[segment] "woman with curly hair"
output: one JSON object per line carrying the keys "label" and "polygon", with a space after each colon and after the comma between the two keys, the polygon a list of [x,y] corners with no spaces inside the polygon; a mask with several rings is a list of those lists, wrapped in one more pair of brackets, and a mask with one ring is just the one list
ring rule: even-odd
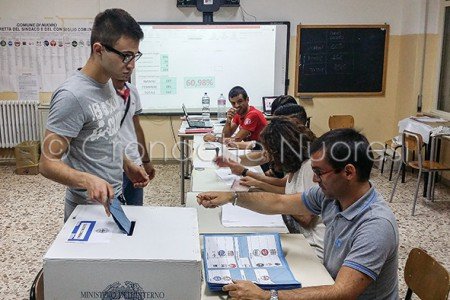
{"label": "woman with curly hair", "polygon": [[[275,117],[266,127],[261,134],[261,141],[267,156],[273,163],[274,168],[278,171],[282,171],[286,176],[282,178],[277,178],[266,176],[260,173],[253,172],[238,163],[230,161],[227,164],[231,169],[234,174],[239,174],[244,176],[241,180],[241,184],[248,186],[255,187],[264,191],[276,193],[295,194],[308,189],[315,184],[313,181],[313,173],[309,156],[309,146],[316,138],[312,132],[295,118],[289,117]],[[323,260],[323,242],[325,230],[325,226],[319,217],[314,215],[302,216],[283,215],[283,219],[290,233],[303,233],[309,243],[315,250],[318,257]]]}

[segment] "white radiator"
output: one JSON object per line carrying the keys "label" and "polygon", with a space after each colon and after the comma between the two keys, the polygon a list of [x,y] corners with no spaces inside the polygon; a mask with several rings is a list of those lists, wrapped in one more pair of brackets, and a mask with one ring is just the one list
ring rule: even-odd
{"label": "white radiator", "polygon": [[31,141],[39,141],[39,132],[40,124],[39,126],[38,107],[39,101],[10,100],[2,101],[0,99],[0,148],[12,148],[24,141],[30,140]]}

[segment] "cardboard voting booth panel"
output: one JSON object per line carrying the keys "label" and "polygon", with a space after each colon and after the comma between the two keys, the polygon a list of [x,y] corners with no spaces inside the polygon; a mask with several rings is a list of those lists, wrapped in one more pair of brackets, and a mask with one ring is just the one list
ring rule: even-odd
{"label": "cardboard voting booth panel", "polygon": [[128,236],[120,231],[113,219],[106,216],[103,206],[97,205],[78,205],[60,232],[44,257],[44,277],[45,299],[188,299],[196,300],[200,299],[201,273],[201,257],[197,217],[195,208],[149,207],[124,206],[123,208],[130,221],[135,222],[132,234]]}

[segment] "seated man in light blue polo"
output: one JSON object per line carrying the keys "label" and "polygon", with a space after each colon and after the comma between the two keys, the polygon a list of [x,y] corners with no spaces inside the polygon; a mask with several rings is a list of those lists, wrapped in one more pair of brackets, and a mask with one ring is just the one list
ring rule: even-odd
{"label": "seated man in light blue polo", "polygon": [[352,129],[340,129],[328,132],[315,141],[311,146],[311,163],[314,174],[313,180],[319,184],[302,194],[288,195],[264,193],[209,192],[198,195],[198,203],[206,207],[215,207],[229,202],[264,214],[320,214],[326,227],[324,242],[324,265],[335,281],[333,285],[300,288],[291,290],[265,291],[248,281],[237,281],[222,288],[234,299],[258,299],[265,300],[272,299],[398,299],[398,228],[394,214],[369,180],[370,174],[373,164],[373,157],[369,143],[364,136]]}

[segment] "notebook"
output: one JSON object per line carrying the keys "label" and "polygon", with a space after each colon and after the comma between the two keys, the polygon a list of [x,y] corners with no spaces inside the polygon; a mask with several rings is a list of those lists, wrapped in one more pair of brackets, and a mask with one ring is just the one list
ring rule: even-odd
{"label": "notebook", "polygon": [[263,98],[262,96],[263,106],[263,113],[266,115],[270,116],[271,114],[271,108],[273,101],[278,97],[276,96],[264,96]]}
{"label": "notebook", "polygon": [[187,112],[186,108],[184,104],[182,104],[182,108],[187,122],[189,127],[192,128],[211,128],[213,127],[210,121],[191,120],[188,115]]}

